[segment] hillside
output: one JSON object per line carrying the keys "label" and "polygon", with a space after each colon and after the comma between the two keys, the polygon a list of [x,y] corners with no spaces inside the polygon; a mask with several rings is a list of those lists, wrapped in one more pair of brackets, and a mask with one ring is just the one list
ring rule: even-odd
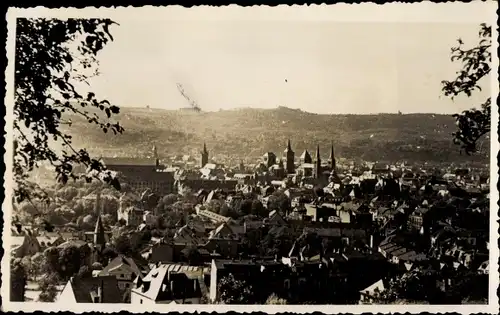
{"label": "hillside", "polygon": [[[289,137],[297,157],[306,148],[313,152],[319,143],[323,156],[327,159],[330,143],[334,143],[336,154],[340,157],[373,160],[448,161],[486,161],[485,156],[469,157],[459,155],[459,146],[453,145],[451,135],[454,130],[454,119],[448,115],[420,114],[336,115],[322,115],[281,107],[276,109],[239,109],[202,113],[141,108],[122,108],[120,113],[116,118],[126,130],[122,135],[105,134],[83,120],[73,119],[74,123],[69,130],[73,137],[76,145],[88,148],[92,153],[105,156],[115,155],[122,156],[142,156],[148,154],[154,142],[163,157],[179,154],[194,154],[198,152],[205,141],[212,156],[216,154],[237,157],[257,157],[267,151],[282,152]],[[484,145],[484,152],[488,146]]]}

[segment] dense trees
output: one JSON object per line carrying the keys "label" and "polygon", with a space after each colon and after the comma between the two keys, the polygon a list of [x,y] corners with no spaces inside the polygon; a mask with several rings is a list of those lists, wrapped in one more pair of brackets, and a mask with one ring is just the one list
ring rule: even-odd
{"label": "dense trees", "polygon": [[[94,124],[106,134],[109,130],[115,134],[121,133],[123,129],[119,124],[110,120],[111,116],[119,112],[119,108],[104,100],[97,99],[93,92],[83,96],[75,88],[81,82],[87,82],[89,77],[98,74],[96,67],[97,62],[96,55],[113,38],[109,31],[110,26],[116,23],[108,19],[72,19],[64,20],[37,18],[32,19],[20,18],[16,22],[15,68],[14,137],[14,158],[15,198],[20,201],[30,198],[34,195],[41,195],[47,197],[29,178],[29,174],[42,163],[49,163],[55,172],[58,182],[65,183],[71,178],[101,179],[119,189],[119,183],[112,173],[107,171],[100,161],[91,157],[85,149],[77,149],[72,144],[72,136],[63,131],[62,125],[71,126],[72,122],[66,114],[72,114],[82,118],[90,124]],[[78,176],[74,170],[77,165],[85,166],[88,172]],[[62,150],[55,149],[62,145]],[[100,113],[105,113],[104,119]]]}
{"label": "dense trees", "polygon": [[243,280],[238,279],[232,274],[230,274],[222,278],[221,278],[218,284],[219,302],[223,304],[252,304],[253,302],[254,294],[252,286],[247,283]]}
{"label": "dense trees", "polygon": [[85,263],[87,261],[90,254],[90,249],[87,245],[78,247],[73,245],[62,248],[51,247],[44,251],[47,266],[46,267],[47,273],[55,273],[60,279],[65,280],[76,274]]}
{"label": "dense trees", "polygon": [[286,214],[291,210],[291,206],[290,199],[281,191],[275,191],[269,198],[268,203],[268,207],[269,211],[276,210]]}
{"label": "dense trees", "polygon": [[[481,90],[480,84],[483,78],[487,78],[491,71],[491,27],[485,24],[481,24],[479,32],[479,43],[473,48],[466,49],[462,40],[458,38],[458,46],[452,48],[452,53],[451,60],[454,61],[462,62],[463,66],[461,70],[457,72],[457,77],[451,81],[443,81],[443,91],[446,96],[450,96],[452,99],[457,96],[463,94],[470,97],[474,91]],[[462,150],[467,154],[478,152],[478,141],[484,136],[490,132],[491,102],[491,97],[487,97],[487,99],[480,105],[480,109],[473,108],[454,115],[458,129],[453,135],[455,143],[460,145]],[[489,84],[486,80],[485,84]]]}
{"label": "dense trees", "polygon": [[10,300],[14,302],[20,302],[24,301],[24,297],[26,288],[27,280],[26,271],[20,259],[11,259],[10,266]]}
{"label": "dense trees", "polygon": [[58,279],[56,274],[52,273],[51,274],[47,274],[43,276],[41,280],[39,282],[39,287],[41,291],[40,295],[39,296],[39,301],[44,302],[54,302],[57,296],[57,291],[56,286],[58,282]]}

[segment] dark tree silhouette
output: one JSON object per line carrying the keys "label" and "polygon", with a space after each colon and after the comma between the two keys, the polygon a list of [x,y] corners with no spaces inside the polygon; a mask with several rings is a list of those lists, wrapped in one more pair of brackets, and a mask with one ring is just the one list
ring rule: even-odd
{"label": "dark tree silhouette", "polygon": [[53,273],[45,275],[40,279],[39,283],[39,287],[41,291],[41,292],[39,296],[39,301],[44,302],[54,302],[57,296],[57,290],[55,286],[57,285],[58,281],[57,275]]}
{"label": "dark tree silhouette", "polygon": [[16,302],[20,302],[24,301],[24,297],[26,288],[27,278],[26,271],[20,259],[12,259],[10,266],[11,270],[10,275],[10,300]]}
{"label": "dark tree silhouette", "polygon": [[[452,81],[443,81],[443,91],[446,96],[450,96],[452,99],[456,96],[464,94],[470,97],[474,91],[481,90],[479,83],[484,77],[487,77],[491,70],[491,27],[483,23],[480,27],[479,36],[479,42],[477,46],[469,49],[464,49],[462,40],[458,38],[458,46],[452,48],[452,54],[451,58],[452,62],[459,61],[463,63],[463,68],[457,72],[457,77]],[[454,115],[458,129],[453,135],[455,143],[461,146],[461,150],[469,155],[478,151],[477,143],[482,137],[490,132],[491,99],[489,96],[479,109],[473,108]]]}
{"label": "dark tree silhouette", "polygon": [[196,246],[190,246],[188,247],[187,247],[184,254],[190,266],[191,265],[200,265],[202,262],[202,257]]}
{"label": "dark tree silhouette", "polygon": [[254,293],[251,285],[247,284],[246,281],[235,278],[234,274],[230,274],[221,279],[218,284],[218,290],[220,294],[219,300],[224,304],[251,304],[253,301]]}
{"label": "dark tree silhouette", "polygon": [[[97,159],[93,159],[85,149],[77,149],[72,144],[72,137],[63,130],[62,125],[72,126],[71,117],[86,120],[90,124],[94,124],[104,132],[122,133],[123,129],[119,124],[110,120],[112,115],[119,113],[119,107],[112,105],[107,100],[98,100],[92,92],[82,96],[75,87],[78,83],[85,82],[92,76],[98,74],[95,66],[97,65],[96,55],[112,38],[108,28],[115,23],[108,19],[72,19],[64,20],[37,18],[33,19],[19,18],[16,26],[15,85],[14,120],[14,157],[15,197],[18,202],[33,197],[48,197],[39,187],[28,179],[28,175],[42,163],[48,163],[54,168],[57,180],[64,184],[71,178],[84,178],[89,181],[96,177],[119,189],[119,183],[115,176]],[[87,173],[75,175],[74,168],[77,164],[87,166]],[[55,148],[57,144],[62,146],[61,152]],[[107,119],[102,117],[102,112],[106,114]],[[85,73],[90,70],[95,70],[90,74]]]}

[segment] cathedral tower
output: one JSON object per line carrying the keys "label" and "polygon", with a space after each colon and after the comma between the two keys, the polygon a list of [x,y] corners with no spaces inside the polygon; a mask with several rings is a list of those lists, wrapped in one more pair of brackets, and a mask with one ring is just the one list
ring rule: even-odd
{"label": "cathedral tower", "polygon": [[155,160],[156,167],[159,167],[159,158],[156,145],[153,144],[152,153],[153,151],[153,157]]}
{"label": "cathedral tower", "polygon": [[336,161],[334,153],[334,147],[332,142],[330,156],[329,160],[331,169],[332,172],[336,172]]}
{"label": "cathedral tower", "polygon": [[288,140],[287,147],[284,151],[284,153],[286,164],[286,170],[287,174],[291,174],[295,173],[295,163],[294,165],[295,159],[294,152],[291,147],[291,144],[290,140]]}
{"label": "cathedral tower", "polygon": [[316,178],[320,178],[321,176],[321,162],[320,153],[319,144],[317,147],[316,153],[315,170],[315,176]]}
{"label": "cathedral tower", "polygon": [[201,154],[201,167],[203,168],[208,162],[209,152],[208,152],[206,147],[206,143],[204,143],[203,148],[203,150]]}
{"label": "cathedral tower", "polygon": [[94,232],[94,244],[96,249],[100,252],[104,249],[106,242],[104,229],[101,216],[102,205],[101,204],[101,196],[100,192],[98,192],[96,197],[96,201],[94,210],[96,215],[97,215],[97,219]]}

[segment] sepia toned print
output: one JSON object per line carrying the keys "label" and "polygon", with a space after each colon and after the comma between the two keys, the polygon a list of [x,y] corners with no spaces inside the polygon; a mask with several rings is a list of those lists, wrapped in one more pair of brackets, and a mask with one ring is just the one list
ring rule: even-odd
{"label": "sepia toned print", "polygon": [[425,5],[345,5],[302,7],[160,7],[97,9],[10,9],[8,16],[7,66],[5,185],[2,274],[4,310],[137,312],[164,311],[369,312],[495,312],[498,308],[497,163],[498,139],[491,127],[498,125],[498,111],[493,102],[498,93],[496,42],[493,3]]}

